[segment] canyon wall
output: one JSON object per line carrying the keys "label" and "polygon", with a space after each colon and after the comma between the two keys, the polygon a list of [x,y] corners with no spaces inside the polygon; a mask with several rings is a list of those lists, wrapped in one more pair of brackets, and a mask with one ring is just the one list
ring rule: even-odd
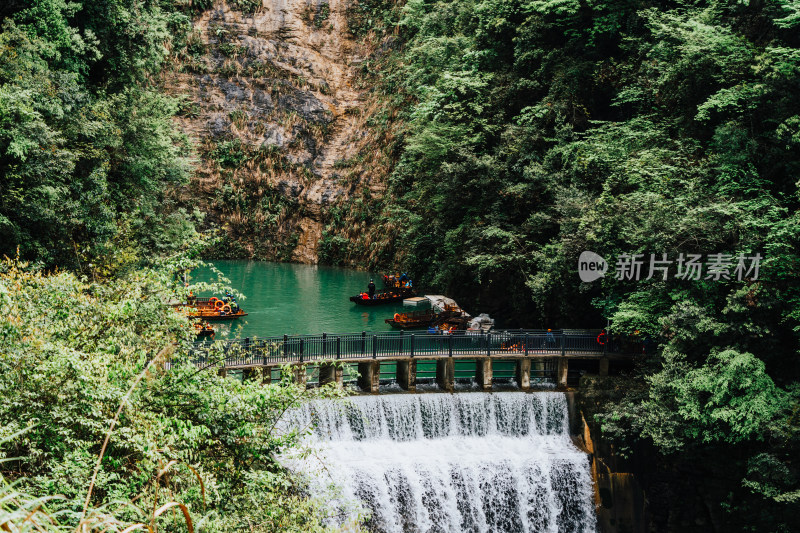
{"label": "canyon wall", "polygon": [[270,259],[311,263],[319,261],[319,246],[328,221],[355,199],[369,204],[384,193],[384,170],[364,163],[375,139],[365,124],[377,106],[365,94],[364,84],[358,79],[362,64],[374,51],[375,36],[356,38],[350,30],[348,16],[357,5],[350,0],[264,0],[260,3],[218,1],[195,17],[187,49],[176,61],[176,67],[164,77],[167,92],[182,99],[179,124],[190,137],[198,153],[195,175],[190,185],[179,192],[181,205],[205,213],[205,226],[221,228],[224,239],[211,253],[217,257]]}

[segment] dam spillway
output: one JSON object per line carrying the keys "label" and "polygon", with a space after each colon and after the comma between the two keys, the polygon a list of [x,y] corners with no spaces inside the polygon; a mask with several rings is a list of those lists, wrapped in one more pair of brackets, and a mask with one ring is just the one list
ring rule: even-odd
{"label": "dam spillway", "polygon": [[320,401],[309,403],[290,415],[292,425],[314,428],[311,438],[326,466],[315,475],[327,478],[319,486],[331,483],[341,489],[337,494],[325,497],[339,517],[357,513],[368,514],[367,527],[372,532],[510,532],[595,533],[592,479],[588,457],[574,446],[569,436],[568,409],[565,394],[556,392],[478,394],[474,393],[367,396],[354,397],[346,402]]}

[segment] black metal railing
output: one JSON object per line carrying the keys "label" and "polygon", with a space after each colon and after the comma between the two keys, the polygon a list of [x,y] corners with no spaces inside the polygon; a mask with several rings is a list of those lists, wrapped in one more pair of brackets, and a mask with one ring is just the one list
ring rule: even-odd
{"label": "black metal railing", "polygon": [[307,335],[241,339],[194,343],[191,350],[193,359],[197,365],[222,364],[228,367],[312,362],[327,360],[354,360],[404,358],[459,357],[535,356],[557,356],[616,353],[642,353],[641,341],[610,342],[600,331],[581,330],[575,331],[509,330],[484,333],[458,331],[448,334],[413,331]]}

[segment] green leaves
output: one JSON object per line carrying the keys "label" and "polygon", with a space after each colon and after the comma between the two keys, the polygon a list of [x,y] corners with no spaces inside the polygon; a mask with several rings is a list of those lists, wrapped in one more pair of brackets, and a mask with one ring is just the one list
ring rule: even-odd
{"label": "green leaves", "polygon": [[[465,306],[489,311],[507,326],[603,327],[624,335],[636,331],[653,351],[629,376],[607,380],[617,395],[602,414],[603,436],[628,457],[637,446],[678,463],[678,453],[753,458],[751,471],[732,465],[732,500],[755,510],[740,521],[734,503],[727,507],[733,531],[743,523],[755,530],[790,530],[797,478],[797,402],[793,390],[800,374],[800,288],[799,157],[798,42],[794,31],[796,2],[711,2],[656,6],[635,2],[485,0],[465,2],[408,2],[403,10],[404,46],[397,59],[403,88],[414,101],[403,116],[405,139],[393,177],[389,207],[405,267],[417,272],[422,282],[452,294]],[[629,282],[613,279],[613,258],[620,253],[644,253],[644,279],[650,253],[676,259],[680,253],[756,253],[764,255],[759,281],[683,281],[654,279]],[[580,252],[592,249],[612,262],[610,275],[592,284],[579,282],[575,266]],[[766,453],[774,460],[755,460]]]}
{"label": "green leaves", "polygon": [[776,3],[780,7],[776,10],[777,12],[774,21],[777,26],[784,29],[792,29],[800,25],[800,3],[796,0],[782,0]]}
{"label": "green leaves", "polygon": [[187,29],[174,17],[162,12],[155,3],[123,0],[80,5],[59,0],[38,0],[4,21],[0,35],[0,172],[5,177],[0,186],[0,255],[14,256],[18,245],[23,258],[41,261],[44,265],[79,268],[86,263],[99,264],[112,238],[120,234],[126,218],[147,222],[157,234],[162,225],[151,220],[169,209],[161,206],[163,189],[188,180],[188,142],[171,121],[179,108],[174,100],[146,88],[145,76],[158,70],[167,51],[164,45]]}
{"label": "green leaves", "polygon": [[774,434],[776,422],[786,416],[790,403],[787,393],[779,389],[767,374],[764,363],[752,354],[729,349],[712,354],[703,366],[694,367],[683,354],[670,350],[664,351],[662,368],[646,378],[649,387],[637,403],[622,402],[608,407],[602,419],[612,433],[624,434],[632,428],[639,437],[651,440],[662,453],[669,454],[710,446],[731,445],[763,441]]}
{"label": "green leaves", "polygon": [[[166,346],[177,346],[168,369],[158,360],[132,393],[111,436],[98,473],[91,514],[129,524],[147,518],[140,509],[154,509],[172,500],[185,504],[195,522],[205,513],[206,528],[226,531],[250,519],[264,531],[318,531],[323,510],[318,503],[297,495],[302,483],[279,465],[275,457],[290,450],[306,453],[301,442],[303,432],[279,432],[274,428],[287,411],[314,397],[337,398],[345,394],[339,388],[324,387],[309,391],[294,385],[288,375],[281,381],[265,387],[260,378],[244,381],[218,377],[215,366],[202,371],[193,365],[185,347],[195,334],[185,317],[164,303],[184,297],[186,289],[174,273],[198,266],[197,261],[181,256],[162,260],[159,268],[131,271],[108,282],[87,282],[68,272],[49,275],[29,271],[24,264],[5,262],[0,272],[0,456],[14,457],[13,476],[18,489],[40,496],[62,495],[64,499],[47,504],[64,523],[76,526],[88,484],[109,425],[122,400],[149,360]],[[166,516],[159,519],[165,527],[179,527],[182,523]],[[0,523],[10,518],[0,503]],[[30,430],[21,434],[18,430],[30,424]],[[5,489],[0,475],[0,499]],[[270,516],[281,517],[273,524]]]}
{"label": "green leaves", "polygon": [[576,0],[530,0],[523,3],[522,9],[527,13],[537,12],[543,14],[552,14],[559,15],[576,13],[580,7],[580,3]]}
{"label": "green leaves", "polygon": [[734,350],[726,350],[712,355],[704,366],[688,371],[682,379],[677,380],[673,386],[676,393],[677,414],[686,421],[683,433],[687,436],[700,439],[703,443],[724,441],[733,444],[746,440],[766,438],[767,429],[788,407],[787,396],[776,387],[772,379],[767,375],[764,363],[751,353],[740,353]]}

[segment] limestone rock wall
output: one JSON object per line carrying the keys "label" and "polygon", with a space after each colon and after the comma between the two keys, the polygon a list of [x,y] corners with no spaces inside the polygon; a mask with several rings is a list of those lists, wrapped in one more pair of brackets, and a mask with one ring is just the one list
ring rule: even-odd
{"label": "limestone rock wall", "polygon": [[373,176],[345,176],[338,170],[366,144],[365,122],[367,118],[362,91],[356,88],[357,68],[369,50],[354,39],[347,26],[347,12],[352,0],[263,0],[260,5],[216,0],[211,8],[196,16],[187,48],[176,60],[176,69],[165,76],[166,91],[184,99],[179,121],[198,150],[197,172],[190,186],[179,194],[181,203],[206,213],[207,223],[224,229],[227,238],[217,255],[232,257],[252,257],[314,263],[328,210],[356,193],[381,191]]}

